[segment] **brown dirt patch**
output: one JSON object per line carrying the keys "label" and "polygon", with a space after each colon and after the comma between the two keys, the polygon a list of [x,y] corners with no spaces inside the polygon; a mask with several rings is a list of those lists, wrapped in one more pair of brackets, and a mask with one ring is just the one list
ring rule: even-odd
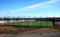
{"label": "brown dirt patch", "polygon": [[4,26],[6,27],[0,27],[0,33],[11,34],[15,34],[28,33],[34,33],[47,32],[55,32],[59,30],[52,28],[44,28],[32,27],[10,27]]}
{"label": "brown dirt patch", "polygon": [[60,22],[55,22],[55,28],[59,30],[60,30]]}
{"label": "brown dirt patch", "polygon": [[0,33],[4,34],[2,33],[9,34],[15,34],[28,33],[35,33],[48,32],[55,32],[60,30],[60,25],[58,24],[55,25],[55,29],[54,27],[51,27],[47,28],[49,27],[44,28],[36,27],[14,27],[2,25],[0,23]]}

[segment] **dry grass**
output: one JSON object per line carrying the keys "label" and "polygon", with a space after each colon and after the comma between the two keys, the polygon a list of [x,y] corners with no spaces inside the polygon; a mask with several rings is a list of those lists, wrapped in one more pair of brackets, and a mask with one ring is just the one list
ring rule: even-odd
{"label": "dry grass", "polygon": [[59,30],[52,28],[37,28],[39,29],[31,30],[24,32],[25,33],[39,33],[50,32],[57,32]]}
{"label": "dry grass", "polygon": [[56,23],[55,28],[50,27],[52,28],[50,28],[46,27],[48,28],[44,28],[32,27],[13,27],[9,26],[8,28],[8,26],[0,25],[0,33],[11,34],[15,34],[28,33],[37,33],[50,32],[55,32],[60,30],[60,24]]}
{"label": "dry grass", "polygon": [[55,28],[59,30],[60,30],[60,22],[55,22]]}
{"label": "dry grass", "polygon": [[43,28],[31,27],[0,27],[0,33],[11,34],[15,34],[28,33],[35,33],[48,32],[55,32],[59,30],[52,28]]}

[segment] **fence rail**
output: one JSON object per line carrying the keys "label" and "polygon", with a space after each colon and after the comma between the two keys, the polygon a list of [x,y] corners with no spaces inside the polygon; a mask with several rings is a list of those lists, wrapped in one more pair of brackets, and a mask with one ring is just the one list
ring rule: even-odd
{"label": "fence rail", "polygon": [[16,25],[21,26],[54,26],[56,21],[60,21],[60,17],[53,17],[52,19],[52,17],[40,18],[42,17],[38,18],[28,18],[30,17],[26,18],[25,17],[23,18],[0,18],[0,24],[10,25],[14,25],[18,26]]}

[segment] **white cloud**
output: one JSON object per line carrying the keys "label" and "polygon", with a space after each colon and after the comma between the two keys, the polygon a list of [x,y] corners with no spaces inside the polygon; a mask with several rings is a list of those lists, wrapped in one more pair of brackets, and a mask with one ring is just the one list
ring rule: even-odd
{"label": "white cloud", "polygon": [[9,12],[17,12],[24,11],[33,10],[39,8],[44,8],[49,7],[58,2],[60,0],[51,0],[47,1],[40,3],[29,6],[22,8],[16,10],[12,10]]}

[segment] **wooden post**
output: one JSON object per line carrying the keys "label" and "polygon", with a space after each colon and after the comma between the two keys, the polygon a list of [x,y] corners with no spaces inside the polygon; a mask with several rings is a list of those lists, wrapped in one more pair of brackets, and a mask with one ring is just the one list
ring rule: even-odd
{"label": "wooden post", "polygon": [[52,18],[52,22],[54,27],[55,27],[55,18],[56,17]]}

